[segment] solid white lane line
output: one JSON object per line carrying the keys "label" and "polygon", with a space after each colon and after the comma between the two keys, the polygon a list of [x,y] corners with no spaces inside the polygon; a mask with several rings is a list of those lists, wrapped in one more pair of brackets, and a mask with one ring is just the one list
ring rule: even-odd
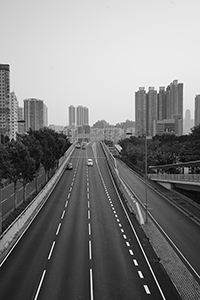
{"label": "solid white lane line", "polygon": [[90,288],[91,296],[91,300],[93,300],[94,299],[93,294],[93,282],[92,269],[90,269]]}
{"label": "solid white lane line", "polygon": [[141,279],[144,278],[144,277],[141,271],[138,271],[139,276]]}
{"label": "solid white lane line", "polygon": [[36,294],[34,298],[34,300],[36,300],[37,299],[41,288],[42,282],[43,282],[46,271],[47,270],[44,270],[39,284]]}
{"label": "solid white lane line", "polygon": [[54,241],[51,248],[48,258],[48,261],[50,259],[54,248],[55,242],[56,241]]}
{"label": "solid white lane line", "polygon": [[56,235],[58,235],[61,225],[61,223],[59,223],[56,233]]}
{"label": "solid white lane line", "polygon": [[91,261],[92,257],[92,253],[91,244],[91,240],[89,240],[89,258]]}
{"label": "solid white lane line", "polygon": [[61,217],[61,219],[63,219],[65,214],[65,210],[64,209]]}
{"label": "solid white lane line", "polygon": [[144,285],[144,288],[147,294],[151,294],[149,289],[147,285]]}
{"label": "solid white lane line", "polygon": [[89,222],[88,227],[89,235],[91,235],[91,226]]}
{"label": "solid white lane line", "polygon": [[68,203],[68,201],[66,199],[65,207],[67,207]]}
{"label": "solid white lane line", "polygon": [[133,259],[134,265],[137,266],[138,266],[138,263],[136,259]]}

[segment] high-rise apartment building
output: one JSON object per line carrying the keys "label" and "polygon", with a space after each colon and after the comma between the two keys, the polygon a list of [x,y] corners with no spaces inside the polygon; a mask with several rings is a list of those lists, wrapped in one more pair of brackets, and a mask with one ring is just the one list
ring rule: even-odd
{"label": "high-rise apartment building", "polygon": [[10,68],[9,64],[0,64],[0,134],[8,135],[9,137],[10,131]]}
{"label": "high-rise apartment building", "polygon": [[[152,87],[150,87],[147,94],[144,87],[140,88],[135,94],[135,130],[136,136],[141,136],[146,134],[150,136],[156,134],[157,123],[160,127],[159,132],[164,128],[170,124],[174,124],[170,129],[170,133],[174,125],[174,133],[178,135],[183,135],[183,83],[178,83],[178,80],[175,80],[167,86],[166,91],[164,86],[159,88],[159,93]],[[158,120],[162,121],[164,122],[156,122]],[[160,124],[166,124],[166,126],[162,125]]]}
{"label": "high-rise apartment building", "polygon": [[136,93],[135,91],[135,132],[136,136],[141,136],[146,134],[147,118],[147,97],[146,92],[144,87],[139,87],[139,89]]}
{"label": "high-rise apartment building", "polygon": [[196,95],[195,98],[195,111],[194,115],[195,113],[195,118],[194,125],[196,126],[200,125],[200,95]]}
{"label": "high-rise apartment building", "polygon": [[43,101],[43,100],[38,99],[34,98],[30,98],[28,99],[24,99],[24,113],[25,127],[25,131],[27,131],[31,128],[33,130],[38,130],[48,125],[47,114],[47,108]]}
{"label": "high-rise apartment building", "polygon": [[76,125],[76,108],[72,105],[70,105],[68,109],[68,113],[69,125],[71,127]]}
{"label": "high-rise apartment building", "polygon": [[153,128],[154,120],[157,120],[158,116],[158,102],[157,91],[153,88],[155,87],[149,87],[149,89],[147,95],[147,133],[146,131],[147,136],[153,136]]}
{"label": "high-rise apartment building", "polygon": [[79,105],[80,106],[75,107],[71,105],[68,110],[69,118],[69,126],[80,126],[89,125],[89,109],[87,107]]}
{"label": "high-rise apartment building", "polygon": [[[18,107],[18,121],[21,121],[23,120],[24,122],[24,108],[22,107]],[[26,124],[22,123],[19,122],[18,125],[18,132],[19,134],[23,134],[25,131],[25,125]]]}
{"label": "high-rise apartment building", "polygon": [[191,119],[191,113],[189,109],[187,109],[185,113],[185,118],[183,124],[183,132],[184,134],[188,134],[190,131],[192,126]]}
{"label": "high-rise apartment building", "polygon": [[11,106],[10,113],[10,140],[14,139],[15,141],[16,137],[16,133],[18,132],[18,106],[19,106],[17,98],[15,93],[14,91],[10,93],[10,108]]}

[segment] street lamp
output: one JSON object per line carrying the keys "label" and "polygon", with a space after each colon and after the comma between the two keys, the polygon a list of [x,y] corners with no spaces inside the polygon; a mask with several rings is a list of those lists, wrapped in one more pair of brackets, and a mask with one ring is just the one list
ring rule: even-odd
{"label": "street lamp", "polygon": [[148,205],[147,190],[147,135],[145,135],[145,199],[146,215],[146,223],[148,223]]}

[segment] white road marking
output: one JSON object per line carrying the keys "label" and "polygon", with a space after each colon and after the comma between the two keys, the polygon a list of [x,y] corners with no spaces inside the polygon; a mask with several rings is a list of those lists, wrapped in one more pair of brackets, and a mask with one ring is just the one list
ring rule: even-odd
{"label": "white road marking", "polygon": [[124,233],[124,231],[121,227],[121,232]]}
{"label": "white road marking", "polygon": [[61,219],[63,219],[65,214],[65,210],[64,209],[61,217]]}
{"label": "white road marking", "polygon": [[88,219],[90,219],[90,211],[88,211]]}
{"label": "white road marking", "polygon": [[65,207],[67,207],[68,203],[68,201],[66,199]]}
{"label": "white road marking", "polygon": [[129,250],[130,255],[134,255],[133,251],[130,249]]}
{"label": "white road marking", "polygon": [[89,222],[88,227],[89,235],[91,235],[91,226]]}
{"label": "white road marking", "polygon": [[14,196],[14,193],[10,195],[10,197]]}
{"label": "white road marking", "polygon": [[88,208],[90,208],[90,202],[88,200]]}
{"label": "white road marking", "polygon": [[91,240],[89,240],[89,258],[91,261],[92,257],[92,253],[91,244]]}
{"label": "white road marking", "polygon": [[141,271],[138,271],[138,273],[140,278],[144,278],[144,277]]}
{"label": "white road marking", "polygon": [[56,235],[58,235],[61,225],[61,223],[59,223],[56,233]]}
{"label": "white road marking", "polygon": [[137,266],[138,266],[138,263],[136,259],[133,259],[134,265]]}
{"label": "white road marking", "polygon": [[71,192],[72,191],[72,187],[71,186],[69,191]]}
{"label": "white road marking", "polygon": [[149,289],[147,285],[144,285],[144,288],[147,294],[151,294]]}
{"label": "white road marking", "polygon": [[129,248],[130,246],[129,242],[126,242],[126,244]]}
{"label": "white road marking", "polygon": [[93,300],[94,299],[93,294],[93,282],[92,269],[90,269],[90,288],[91,296],[91,300]]}
{"label": "white road marking", "polygon": [[48,258],[48,261],[50,259],[54,248],[55,242],[56,241],[54,241],[51,248]]}
{"label": "white road marking", "polygon": [[5,202],[6,200],[7,202],[7,198],[4,199],[4,201],[3,199],[1,203]]}
{"label": "white road marking", "polygon": [[90,197],[88,192],[87,195],[87,199],[91,198]]}
{"label": "white road marking", "polygon": [[124,239],[128,239],[127,238],[125,234],[123,235]]}
{"label": "white road marking", "polygon": [[36,300],[38,298],[39,292],[41,288],[42,282],[43,282],[46,271],[47,270],[44,270],[39,284],[36,294],[34,298],[34,300]]}
{"label": "white road marking", "polygon": [[69,193],[67,198],[69,199],[71,194]]}
{"label": "white road marking", "polygon": [[119,227],[123,227],[122,226],[119,222],[119,225],[118,223]]}

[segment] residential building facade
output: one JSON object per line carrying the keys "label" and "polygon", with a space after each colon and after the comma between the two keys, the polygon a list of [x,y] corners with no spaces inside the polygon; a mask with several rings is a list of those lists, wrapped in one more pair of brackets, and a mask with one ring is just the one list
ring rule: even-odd
{"label": "residential building facade", "polygon": [[200,125],[200,95],[196,95],[195,98],[195,111],[194,115],[195,115],[194,125],[196,126]]}
{"label": "residential building facade", "polygon": [[24,113],[25,127],[25,131],[27,131],[31,128],[33,130],[38,130],[44,127],[48,126],[48,111],[46,106],[42,100],[35,98],[27,98],[29,99],[24,99]]}
{"label": "residential building facade", "polygon": [[10,134],[10,68],[9,64],[0,64],[0,134],[7,135],[9,136]]}

